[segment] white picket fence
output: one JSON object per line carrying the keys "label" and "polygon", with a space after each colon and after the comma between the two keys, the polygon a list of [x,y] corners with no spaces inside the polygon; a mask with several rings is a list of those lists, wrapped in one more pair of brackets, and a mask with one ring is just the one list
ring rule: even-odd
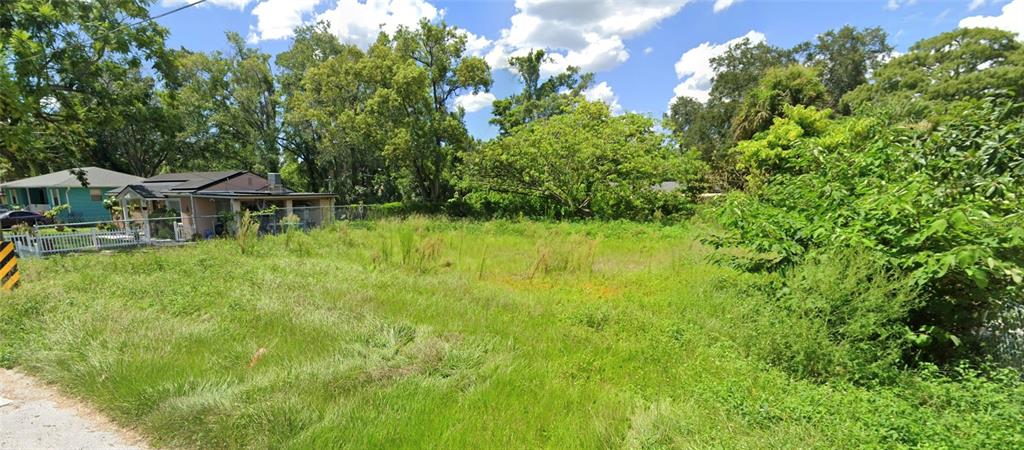
{"label": "white picket fence", "polygon": [[5,238],[14,242],[16,250],[21,256],[44,256],[56,254],[94,250],[115,249],[143,245],[145,239],[139,232],[128,230],[101,231],[94,229],[88,232],[49,234],[5,234]]}
{"label": "white picket fence", "polygon": [[[189,233],[181,217],[162,217],[145,219],[134,218],[127,221],[91,222],[37,226],[30,232],[15,233],[11,231],[4,231],[4,239],[14,241],[16,250],[21,257],[45,256],[87,251],[104,250],[156,245],[177,245],[192,240],[209,238],[205,235]],[[282,224],[289,212],[298,217],[300,229],[309,230],[339,220],[371,220],[387,217],[387,211],[375,205],[348,205],[329,207],[296,207],[289,210],[281,209],[272,212],[253,215],[260,225],[260,234],[277,234],[286,228]],[[221,222],[225,217],[217,216],[195,216],[192,221]],[[158,224],[164,233],[156,232]],[[173,229],[173,235],[165,231]]]}

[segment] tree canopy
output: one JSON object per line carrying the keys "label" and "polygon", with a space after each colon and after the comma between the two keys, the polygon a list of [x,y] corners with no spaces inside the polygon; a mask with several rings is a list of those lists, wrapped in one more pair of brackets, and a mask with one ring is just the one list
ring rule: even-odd
{"label": "tree canopy", "polygon": [[[885,32],[878,28],[858,29],[847,26],[818,35],[816,39],[786,49],[744,39],[728,48],[723,54],[710,60],[715,74],[707,102],[681,96],[674,101],[665,117],[665,127],[671,130],[682,149],[696,149],[711,168],[711,185],[718,190],[728,190],[742,185],[743,177],[734,170],[736,163],[729,149],[737,142],[765,129],[786,104],[823,104],[844,113],[846,106],[840,102],[846,93],[867,82],[869,74],[887,60],[892,51]],[[778,85],[783,74],[788,74],[791,81],[815,92],[800,93],[793,90],[787,93],[764,86],[763,81],[768,78]],[[820,82],[812,85],[809,78],[797,76],[802,73],[795,65],[812,69]],[[790,67],[788,72],[779,70]]]}
{"label": "tree canopy", "polygon": [[943,112],[944,106],[965,98],[979,98],[1001,90],[1024,99],[1024,47],[1013,33],[995,29],[975,28],[960,28],[921,41],[911,46],[908,52],[879,67],[873,74],[873,83],[861,85],[843,98],[854,109],[874,109],[877,115],[879,107],[897,109],[901,118],[925,119],[928,115]]}
{"label": "tree canopy", "polygon": [[[486,195],[490,193],[540,201],[558,217],[615,217],[648,218],[657,211],[666,214],[678,212],[678,206],[687,204],[695,188],[696,163],[664,145],[663,138],[653,131],[653,120],[637,114],[611,115],[607,105],[578,99],[567,112],[517,127],[507,136],[488,142],[479,150],[467,154],[464,169],[466,189]],[[662,182],[680,183],[677,188],[666,190],[659,188]]]}
{"label": "tree canopy", "polygon": [[572,98],[580,95],[592,83],[593,74],[579,74],[579,68],[570,66],[565,72],[549,77],[541,83],[541,66],[548,59],[544,50],[534,50],[525,55],[512,57],[509,61],[510,66],[519,76],[523,85],[523,90],[506,98],[495,100],[493,104],[493,117],[490,122],[499,127],[500,135],[507,135],[515,128],[533,121],[553,116],[562,113],[573,104]]}
{"label": "tree canopy", "polygon": [[148,16],[149,0],[100,0],[89,2],[55,2],[32,0],[0,3],[0,155],[11,168],[12,175],[36,174],[91,162],[91,155],[97,153],[96,128],[117,123],[100,117],[109,107],[122,108],[127,106],[112,104],[117,101],[135,102],[130,96],[118,95],[118,86],[135,81],[141,69],[147,69],[162,82],[174,81],[173,61],[164,43],[168,31],[153,22],[140,22]]}

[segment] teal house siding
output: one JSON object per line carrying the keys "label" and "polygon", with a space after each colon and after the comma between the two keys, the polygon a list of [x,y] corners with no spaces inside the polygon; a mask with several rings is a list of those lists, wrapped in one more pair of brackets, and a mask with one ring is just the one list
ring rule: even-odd
{"label": "teal house siding", "polygon": [[[111,188],[107,187],[61,187],[63,188],[39,189],[31,190],[43,191],[45,203],[51,207],[55,207],[64,204],[69,204],[69,210],[62,213],[59,218],[64,222],[80,222],[103,221],[111,220],[111,214],[103,207],[102,194]],[[5,201],[8,207],[25,207],[28,203],[30,189],[6,189]],[[99,199],[94,201],[93,190],[99,195]]]}
{"label": "teal house siding", "polygon": [[68,205],[68,210],[61,213],[58,219],[66,223],[110,221],[112,216],[103,206],[103,195],[110,190],[142,181],[141,177],[96,167],[83,167],[72,170],[64,170],[8,182],[0,183],[0,187],[3,191],[2,199],[9,208],[19,208],[39,212],[43,212],[61,205]]}
{"label": "teal house siding", "polygon": [[[103,207],[102,195],[111,188],[56,188],[43,190],[45,203],[51,207],[68,204],[71,209],[61,213],[59,219],[66,222],[111,220],[111,212]],[[7,189],[4,201],[9,208],[22,207],[29,205],[29,189]],[[93,198],[93,190],[99,197]]]}
{"label": "teal house siding", "polygon": [[[106,221],[111,220],[111,216],[108,210],[103,207],[102,197],[98,200],[93,200],[91,195],[90,188],[69,188],[60,194],[65,197],[66,203],[70,205],[70,209],[66,214],[65,220],[90,222],[88,221]],[[101,194],[107,189],[98,189]]]}
{"label": "teal house siding", "polygon": [[7,189],[6,192],[6,198],[5,202],[7,207],[11,208],[16,206],[23,205],[27,204],[28,200],[26,191],[23,189]]}

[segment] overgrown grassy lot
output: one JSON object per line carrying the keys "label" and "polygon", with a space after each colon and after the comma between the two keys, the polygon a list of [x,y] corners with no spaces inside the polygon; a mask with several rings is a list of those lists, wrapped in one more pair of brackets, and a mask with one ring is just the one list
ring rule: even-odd
{"label": "overgrown grassy lot", "polygon": [[756,277],[709,264],[692,227],[625,224],[550,224],[523,222],[450,222],[434,218],[402,221],[338,224],[330,229],[257,240],[244,256],[235,241],[211,241],[188,247],[105,255],[81,255],[23,262],[23,287],[0,298],[0,356],[4,365],[19,367],[91,402],[125,425],[136,427],[157,446],[312,448],[350,447],[519,448],[838,448],[861,447],[1003,448],[1024,447],[1024,390],[1011,375],[979,377],[970,371],[915,370],[890,383],[870,385],[800,379],[768,365],[752,348],[770,338],[771,328],[752,329],[763,294]]}

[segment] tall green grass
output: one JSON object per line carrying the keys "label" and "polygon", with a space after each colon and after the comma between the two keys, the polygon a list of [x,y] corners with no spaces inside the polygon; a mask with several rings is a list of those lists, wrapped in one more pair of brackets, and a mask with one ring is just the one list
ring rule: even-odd
{"label": "tall green grass", "polygon": [[137,428],[157,446],[217,448],[817,448],[886,447],[1011,448],[1023,446],[1024,390],[1011,374],[982,375],[969,369],[944,374],[930,368],[898,372],[890,382],[874,386],[851,383],[822,371],[819,378],[798,376],[753,339],[761,332],[766,343],[786,344],[794,336],[763,324],[779,310],[763,308],[766,280],[703,262],[707,253],[686,227],[610,223],[454,222],[416,217],[403,221],[341,223],[307,234],[256,239],[244,257],[229,239],[182,248],[62,257],[24,262],[22,289],[0,298],[0,362],[37,375],[94,404],[123,424]]}

